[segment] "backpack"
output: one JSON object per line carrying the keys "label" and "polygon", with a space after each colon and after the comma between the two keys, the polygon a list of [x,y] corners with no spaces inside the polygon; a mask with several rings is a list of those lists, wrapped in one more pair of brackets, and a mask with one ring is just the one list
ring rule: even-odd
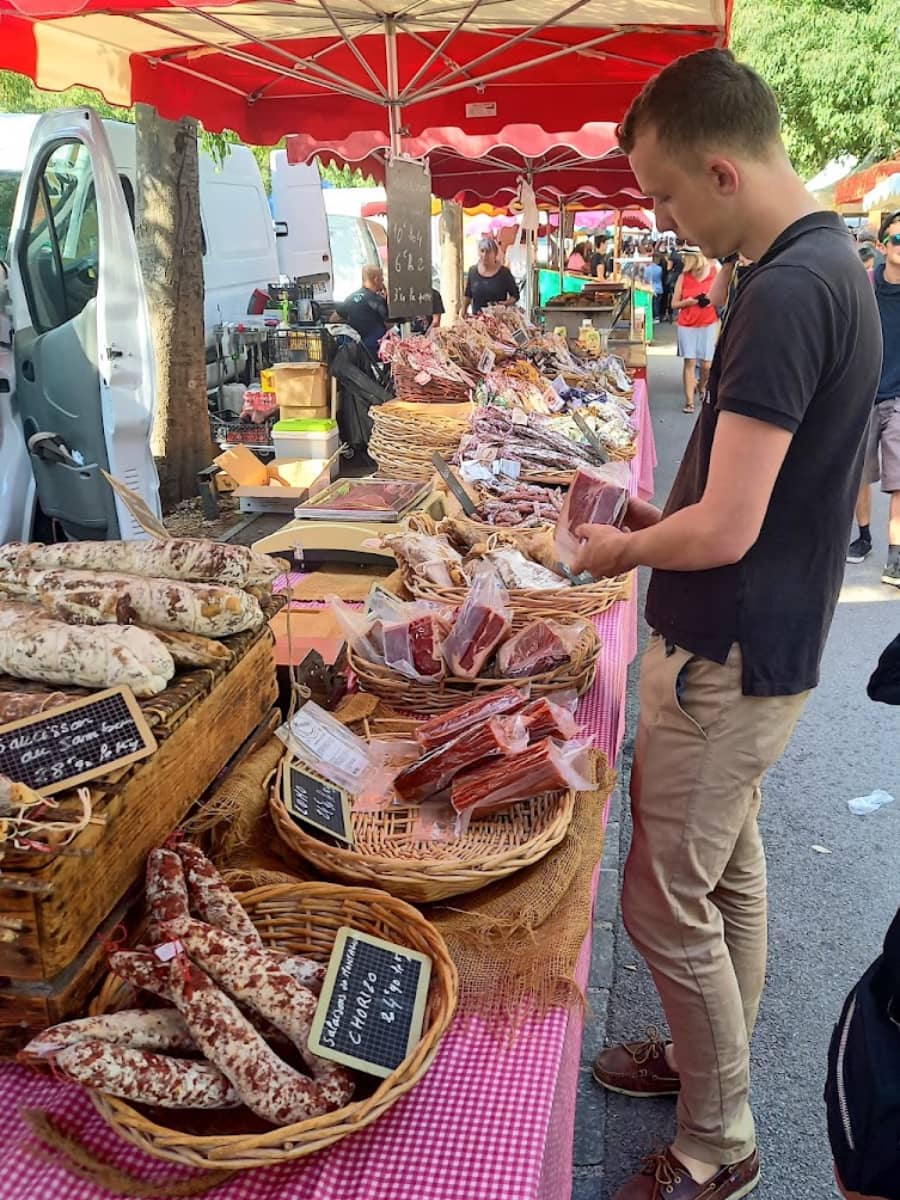
{"label": "backpack", "polygon": [[900,1200],[900,914],[899,910],[885,939],[882,955],[872,964],[849,995],[831,1039],[825,1095],[829,1134],[834,1158],[845,1189],[888,1200]]}

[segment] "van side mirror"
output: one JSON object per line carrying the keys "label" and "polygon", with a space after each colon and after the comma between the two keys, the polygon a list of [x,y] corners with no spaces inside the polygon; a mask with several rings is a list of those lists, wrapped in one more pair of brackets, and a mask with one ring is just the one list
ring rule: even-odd
{"label": "van side mirror", "polygon": [[277,220],[273,222],[276,238],[288,237],[288,225],[287,221]]}

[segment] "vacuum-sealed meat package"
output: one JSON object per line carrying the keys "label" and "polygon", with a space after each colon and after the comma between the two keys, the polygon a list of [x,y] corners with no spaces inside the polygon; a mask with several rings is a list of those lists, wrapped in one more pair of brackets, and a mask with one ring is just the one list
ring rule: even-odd
{"label": "vacuum-sealed meat package", "polygon": [[493,572],[478,572],[470,591],[460,610],[453,629],[444,643],[443,653],[450,674],[458,678],[472,679],[477,678],[499,644],[503,641],[511,626],[511,611],[508,604],[508,594]]}
{"label": "vacuum-sealed meat package", "polygon": [[419,803],[444,790],[459,772],[484,760],[502,754],[513,754],[523,750],[528,746],[529,731],[520,715],[494,717],[481,724],[471,726],[451,741],[431,751],[403,770],[393,782],[397,793],[409,803]]}
{"label": "vacuum-sealed meat package", "polygon": [[540,619],[527,625],[509,638],[499,649],[496,659],[496,672],[499,677],[512,678],[538,675],[549,671],[570,659],[583,631],[583,623],[579,621],[568,625],[552,619]]}
{"label": "vacuum-sealed meat package", "polygon": [[594,786],[594,774],[588,744],[577,742],[562,744],[548,737],[519,753],[495,759],[458,774],[451,785],[451,803],[458,812],[472,811],[474,816],[483,816],[500,810],[518,801],[529,800],[546,793],[565,789],[588,790]]}
{"label": "vacuum-sealed meat package", "polygon": [[407,609],[416,610],[413,614],[394,622],[381,624],[381,635],[385,665],[406,677],[425,682],[438,681],[445,673],[445,664],[442,655],[442,646],[450,628],[449,623],[440,613],[420,610],[425,606],[407,605]]}
{"label": "vacuum-sealed meat package", "polygon": [[416,739],[426,752],[454,739],[464,730],[491,717],[512,713],[522,708],[529,701],[530,689],[527,685],[519,688],[508,686],[473,700],[433,717],[419,725],[415,733]]}
{"label": "vacuum-sealed meat package", "polygon": [[600,467],[579,466],[564,502],[562,511],[556,525],[555,545],[561,561],[570,567],[574,567],[583,540],[576,533],[582,525],[599,524],[618,526],[624,518],[629,496],[627,485],[630,472],[623,462],[613,462]]}
{"label": "vacuum-sealed meat package", "polygon": [[525,705],[520,714],[526,725],[531,743],[546,737],[551,737],[566,742],[576,737],[580,731],[574,715],[569,709],[547,697],[541,697]]}

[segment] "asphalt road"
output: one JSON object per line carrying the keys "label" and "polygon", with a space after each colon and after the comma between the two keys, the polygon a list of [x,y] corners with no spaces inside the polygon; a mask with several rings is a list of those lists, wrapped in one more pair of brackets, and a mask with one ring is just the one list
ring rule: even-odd
{"label": "asphalt road", "polygon": [[[879,583],[886,544],[887,499],[876,493],[873,518],[875,549],[867,563],[849,567],[825,656],[821,684],[811,698],[785,756],[766,778],[761,826],[768,856],[770,903],[770,952],[767,986],[753,1045],[753,1101],[763,1162],[763,1180],[755,1195],[762,1200],[826,1200],[835,1196],[821,1099],[828,1040],[847,991],[874,957],[900,898],[900,711],[868,701],[865,685],[883,647],[900,631],[900,593]],[[588,1059],[602,1043],[640,1037],[649,1024],[665,1025],[649,973],[628,939],[618,913],[616,884],[631,836],[626,805],[619,805],[610,828],[596,923],[590,995],[592,1014],[586,1029],[576,1128],[574,1200],[609,1200],[636,1169],[642,1155],[672,1139],[675,1111],[671,1101],[642,1101],[604,1094],[589,1078]],[[650,359],[650,391],[658,456],[657,501],[663,501],[676,470],[693,419],[681,413],[680,370],[671,329],[666,328]],[[850,814],[846,801],[881,787],[897,797],[896,802],[867,817]],[[620,775],[627,786],[636,716],[636,670],[629,681],[629,715]]]}

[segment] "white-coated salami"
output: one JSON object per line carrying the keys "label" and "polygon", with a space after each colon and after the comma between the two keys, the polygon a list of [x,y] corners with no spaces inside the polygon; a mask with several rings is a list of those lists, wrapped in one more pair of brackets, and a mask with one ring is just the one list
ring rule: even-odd
{"label": "white-coated salami", "polygon": [[242,590],[224,585],[193,583],[102,571],[9,569],[0,576],[0,588],[10,595],[38,601],[54,615],[69,621],[95,625],[136,623],[166,630],[187,632],[212,637],[226,636],[261,626],[265,620],[257,599]]}
{"label": "white-coated salami", "polygon": [[262,947],[262,940],[246,911],[236,898],[215,867],[198,847],[188,842],[180,842],[173,846],[183,862],[190,901],[191,911],[209,924],[228,931],[246,940],[249,945]]}
{"label": "white-coated salami", "polygon": [[59,1073],[90,1088],[136,1102],[168,1108],[191,1108],[214,1109],[236,1107],[241,1103],[236,1091],[222,1072],[212,1063],[175,1058],[149,1051],[92,1039],[73,1043],[54,1056],[54,1065]]}
{"label": "white-coated salami", "polygon": [[80,570],[99,570],[192,582],[213,582],[239,587],[271,585],[280,569],[277,562],[246,547],[203,539],[174,538],[166,541],[69,542],[50,545],[13,543],[0,547],[0,569],[19,568],[41,570],[62,568]]}
{"label": "white-coated salami", "polygon": [[183,1053],[195,1050],[194,1041],[181,1014],[175,1009],[129,1009],[118,1012],[72,1020],[49,1028],[28,1043],[18,1056],[21,1061],[28,1062],[47,1059],[69,1046],[89,1039],[158,1052]]}
{"label": "white-coated salami", "polygon": [[149,923],[148,936],[151,945],[177,935],[191,921],[186,879],[182,861],[178,854],[165,848],[156,848],[149,853],[146,866],[145,887]]}
{"label": "white-coated salami", "polygon": [[126,685],[139,697],[153,696],[164,690],[176,671],[174,661],[160,641],[147,630],[115,625],[92,628],[70,626],[25,603],[0,603],[0,672],[19,678],[58,685],[72,685],[95,689]]}

